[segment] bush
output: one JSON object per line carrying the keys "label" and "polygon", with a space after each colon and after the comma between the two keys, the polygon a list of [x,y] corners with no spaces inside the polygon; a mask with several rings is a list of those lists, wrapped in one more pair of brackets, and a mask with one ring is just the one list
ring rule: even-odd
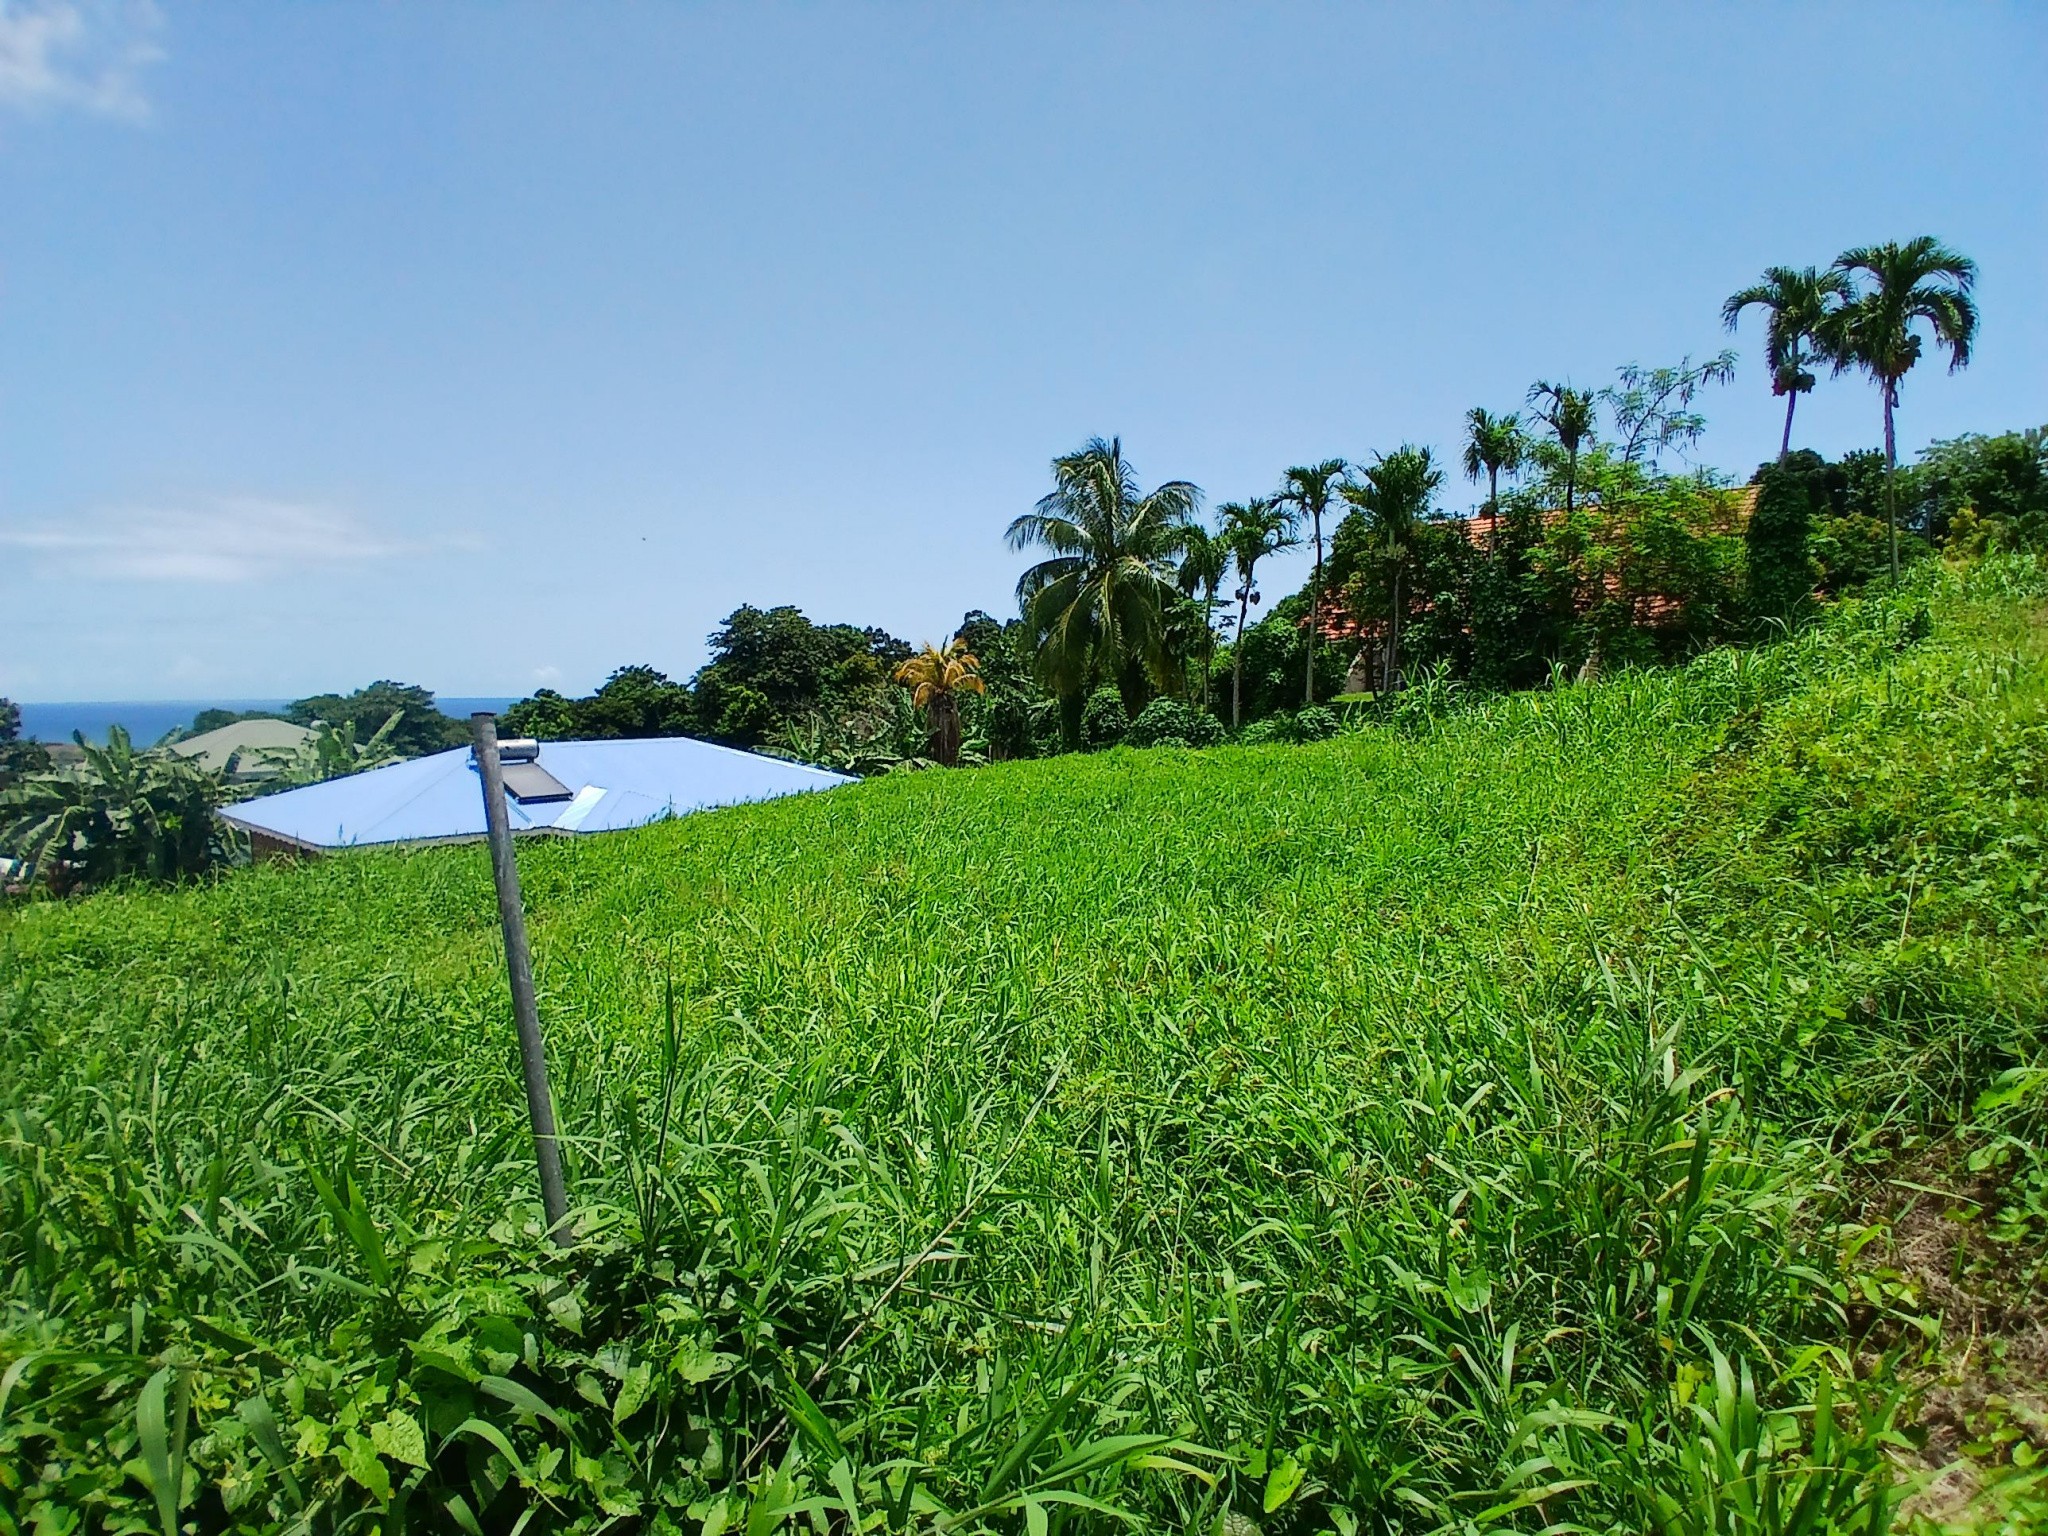
{"label": "bush", "polygon": [[1125,738],[1125,744],[1135,747],[1151,747],[1175,743],[1192,747],[1214,746],[1222,740],[1224,733],[1221,724],[1212,716],[1177,699],[1161,698],[1151,702],[1131,724]]}
{"label": "bush", "polygon": [[1255,721],[1245,727],[1237,737],[1238,744],[1247,746],[1262,745],[1291,740],[1292,720],[1290,716],[1279,714]]}
{"label": "bush", "polygon": [[1337,714],[1330,708],[1320,705],[1312,705],[1293,715],[1290,739],[1299,742],[1314,742],[1328,739],[1338,734],[1341,723]]}
{"label": "bush", "polygon": [[1808,610],[1818,569],[1810,549],[1815,491],[1825,505],[1824,460],[1809,450],[1801,450],[1781,463],[1764,466],[1755,478],[1757,493],[1754,510],[1746,531],[1747,568],[1745,602],[1752,625],[1766,625],[1772,621],[1795,622]]}
{"label": "bush", "polygon": [[1081,724],[1082,745],[1088,750],[1103,750],[1123,743],[1130,728],[1130,721],[1118,692],[1112,687],[1102,687],[1089,697],[1082,713]]}

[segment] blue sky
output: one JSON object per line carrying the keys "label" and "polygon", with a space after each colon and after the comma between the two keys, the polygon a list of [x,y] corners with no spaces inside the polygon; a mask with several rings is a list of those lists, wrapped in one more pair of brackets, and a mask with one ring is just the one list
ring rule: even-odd
{"label": "blue sky", "polygon": [[[391,675],[455,694],[587,689],[627,661],[688,675],[718,619],[743,600],[938,639],[971,606],[1008,614],[1018,564],[1000,534],[1043,490],[1051,456],[1113,432],[1147,480],[1189,477],[1219,501],[1268,490],[1288,463],[1428,441],[1448,450],[1468,405],[1514,408],[1535,376],[1607,383],[1615,366],[1719,348],[1718,302],[1772,263],[1824,263],[1846,245],[1932,232],[1980,261],[1984,331],[1974,366],[1954,378],[1924,364],[1906,385],[1901,442],[2048,421],[2048,10],[2038,7],[913,6],[252,6],[0,0],[0,693],[28,699],[295,695]],[[1709,396],[1704,460],[1742,475],[1775,450],[1779,416],[1747,327],[1738,382]],[[1844,378],[1802,405],[1797,439],[1832,453],[1876,441],[1876,392]]]}

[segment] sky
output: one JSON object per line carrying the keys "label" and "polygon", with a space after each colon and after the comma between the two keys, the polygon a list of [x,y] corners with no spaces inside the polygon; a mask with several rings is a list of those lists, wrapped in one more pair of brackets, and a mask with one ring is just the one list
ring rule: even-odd
{"label": "sky", "polygon": [[[1053,456],[1113,434],[1146,482],[1190,478],[1216,503],[1270,491],[1287,465],[1423,442],[1454,453],[1466,408],[1514,409],[1538,376],[1602,385],[1622,363],[1662,364],[1727,346],[1718,305],[1772,264],[1824,264],[1846,246],[1931,233],[1979,261],[1982,338],[1966,372],[1925,363],[1905,382],[1900,444],[2048,420],[2048,7],[1064,5],[206,5],[140,0],[0,0],[0,693],[22,700],[287,697],[393,677],[453,695],[586,691],[629,662],[688,676],[721,618],[744,601],[941,640],[970,607],[1011,615],[1020,565],[1002,531],[1046,490]],[[1776,450],[1780,422],[1751,320],[1736,382],[1709,393],[1699,460],[1742,478]],[[1794,441],[1834,454],[1878,441],[1876,389],[1844,377],[1802,403]]]}

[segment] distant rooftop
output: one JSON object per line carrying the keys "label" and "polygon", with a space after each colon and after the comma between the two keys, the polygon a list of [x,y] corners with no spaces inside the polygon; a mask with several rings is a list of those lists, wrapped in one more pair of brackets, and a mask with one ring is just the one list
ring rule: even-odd
{"label": "distant rooftop", "polygon": [[264,761],[262,753],[295,751],[313,735],[309,728],[281,719],[257,719],[234,722],[216,729],[169,743],[168,750],[176,755],[195,760],[212,771],[227,771],[231,759],[236,760],[233,776],[236,780],[256,780],[275,776],[277,767]]}
{"label": "distant rooftop", "polygon": [[[591,833],[634,827],[668,816],[832,787],[853,781],[841,774],[687,738],[542,743],[532,766],[540,772],[508,774],[508,811],[514,833]],[[470,748],[463,747],[225,807],[219,814],[226,821],[260,838],[307,850],[480,838],[486,832],[480,781]]]}

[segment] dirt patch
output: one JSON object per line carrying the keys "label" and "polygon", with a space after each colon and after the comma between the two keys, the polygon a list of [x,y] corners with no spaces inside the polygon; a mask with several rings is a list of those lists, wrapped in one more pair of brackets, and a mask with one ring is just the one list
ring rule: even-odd
{"label": "dirt patch", "polygon": [[1923,1444],[1905,1470],[1921,1485],[1900,1511],[1900,1525],[1950,1529],[1997,1528],[2006,1518],[1999,1494],[2048,1458],[2048,1295],[2040,1252],[1992,1239],[1989,1218],[2001,1204],[2001,1184],[1993,1174],[1970,1171],[1964,1149],[1951,1145],[1901,1161],[1873,1191],[1866,1213],[1885,1233],[1865,1254],[1865,1305],[1852,1309],[1851,1321],[1866,1348],[1887,1346],[1905,1333],[1905,1318],[1917,1314],[1939,1329],[1916,1370]]}

